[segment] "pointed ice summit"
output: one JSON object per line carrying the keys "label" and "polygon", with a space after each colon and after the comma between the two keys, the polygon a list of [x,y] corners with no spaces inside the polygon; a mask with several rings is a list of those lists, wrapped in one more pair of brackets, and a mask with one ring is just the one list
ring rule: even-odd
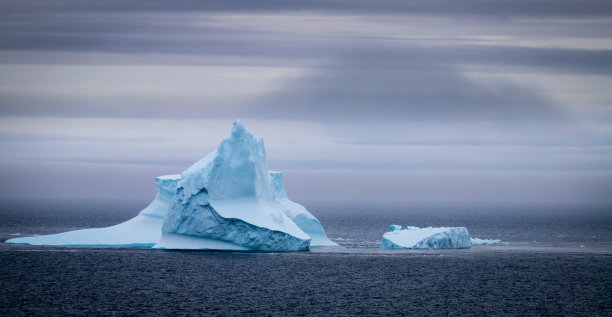
{"label": "pointed ice summit", "polygon": [[282,185],[282,173],[268,171],[263,139],[255,137],[236,119],[229,137],[221,142],[219,148],[191,166],[180,175],[161,176],[156,179],[158,192],[155,200],[136,217],[121,224],[107,228],[85,229],[51,235],[11,239],[7,243],[46,245],[135,247],[151,247],[163,249],[246,250],[271,251],[299,251],[308,250],[310,246],[336,246],[326,236],[319,221],[302,206],[289,200]]}

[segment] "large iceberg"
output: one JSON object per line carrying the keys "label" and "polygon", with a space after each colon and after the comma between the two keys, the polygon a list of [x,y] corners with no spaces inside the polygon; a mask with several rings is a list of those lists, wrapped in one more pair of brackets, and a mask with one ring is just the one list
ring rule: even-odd
{"label": "large iceberg", "polygon": [[90,246],[111,247],[139,247],[148,248],[153,246],[161,238],[161,228],[169,209],[169,204],[173,196],[181,175],[164,175],[156,178],[156,195],[153,201],[135,217],[127,221],[120,224],[104,228],[97,228],[77,230],[56,234],[39,236],[16,238],[7,240],[6,243],[38,245]]}
{"label": "large iceberg", "polygon": [[381,244],[381,248],[390,249],[454,249],[471,248],[471,243],[469,233],[466,227],[437,227],[439,228],[429,227],[425,228],[411,227],[402,230],[400,225],[392,225],[390,228],[391,232],[387,232],[383,236]]}
{"label": "large iceberg", "polygon": [[43,245],[135,247],[151,247],[163,249],[246,250],[273,251],[306,251],[312,246],[336,246],[326,236],[319,221],[302,206],[289,200],[282,185],[282,173],[268,171],[263,140],[255,137],[236,119],[229,137],[221,142],[219,148],[191,166],[180,175],[169,175],[156,177],[157,193],[155,199],[133,219],[111,227],[79,230],[50,235],[10,239],[7,243]]}

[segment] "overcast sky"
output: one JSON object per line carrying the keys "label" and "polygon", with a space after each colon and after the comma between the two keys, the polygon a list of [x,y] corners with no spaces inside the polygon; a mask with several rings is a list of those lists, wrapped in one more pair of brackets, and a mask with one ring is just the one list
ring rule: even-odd
{"label": "overcast sky", "polygon": [[154,196],[154,176],[178,173],[211,151],[228,135],[233,120],[239,116],[250,130],[265,139],[269,168],[284,171],[288,195],[296,201],[423,202],[612,203],[612,1],[482,1],[187,1],[18,1],[0,2],[0,198],[130,198],[145,201]]}

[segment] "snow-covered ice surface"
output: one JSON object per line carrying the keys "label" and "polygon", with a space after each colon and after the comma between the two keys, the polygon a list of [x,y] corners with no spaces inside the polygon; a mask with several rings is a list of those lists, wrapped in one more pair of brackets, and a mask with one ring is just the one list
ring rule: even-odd
{"label": "snow-covered ice surface", "polygon": [[436,228],[432,227],[423,228],[413,227],[408,227],[402,230],[400,225],[390,225],[391,232],[384,233],[381,243],[381,248],[388,249],[455,249],[470,248],[471,244],[468,230],[464,227],[440,227]]}
{"label": "snow-covered ice surface", "polygon": [[472,246],[473,245],[485,245],[498,244],[502,243],[502,241],[498,239],[486,239],[474,238],[470,238]]}
{"label": "snow-covered ice surface", "polygon": [[323,228],[320,222],[303,206],[290,200],[285,191],[283,183],[283,176],[282,172],[270,172],[276,200],[283,212],[303,231],[311,237],[310,247],[316,247],[339,246],[330,240],[325,233]]}
{"label": "snow-covered ice surface", "polygon": [[135,217],[127,221],[120,224],[104,228],[96,228],[71,231],[57,234],[9,239],[6,243],[38,245],[90,246],[117,247],[151,247],[161,238],[161,230],[164,219],[169,209],[169,204],[181,175],[167,175],[156,178],[156,186],[157,192],[153,201]]}
{"label": "snow-covered ice surface", "polygon": [[[263,139],[254,137],[242,124],[240,120],[236,120],[228,138],[222,141],[218,149],[194,164],[183,172],[175,195],[172,200],[169,213],[163,225],[161,241],[154,248],[177,249],[187,248],[177,236],[190,237],[189,250],[196,244],[198,249],[280,251],[301,251],[309,249],[311,238],[294,223],[283,211],[277,200],[267,166]],[[217,241],[228,242],[220,247]]]}

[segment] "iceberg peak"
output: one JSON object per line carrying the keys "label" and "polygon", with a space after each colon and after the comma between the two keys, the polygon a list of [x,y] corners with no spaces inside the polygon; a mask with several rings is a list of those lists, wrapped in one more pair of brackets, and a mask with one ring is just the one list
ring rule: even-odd
{"label": "iceberg peak", "polygon": [[236,118],[234,122],[233,123],[232,129],[230,135],[247,134],[253,134],[245,127],[240,118]]}
{"label": "iceberg peak", "polygon": [[210,198],[219,200],[239,198],[247,196],[254,196],[259,198],[268,199],[274,198],[273,191],[271,182],[269,178],[264,145],[262,137],[256,137],[237,119],[234,123],[229,137],[221,142],[212,163],[209,174],[203,176],[208,178],[209,192]]}
{"label": "iceberg peak", "polygon": [[241,140],[246,141],[252,139],[263,144],[263,138],[261,137],[255,137],[251,131],[247,129],[245,125],[242,122],[240,118],[237,118],[233,123],[232,129],[230,132],[230,139]]}

